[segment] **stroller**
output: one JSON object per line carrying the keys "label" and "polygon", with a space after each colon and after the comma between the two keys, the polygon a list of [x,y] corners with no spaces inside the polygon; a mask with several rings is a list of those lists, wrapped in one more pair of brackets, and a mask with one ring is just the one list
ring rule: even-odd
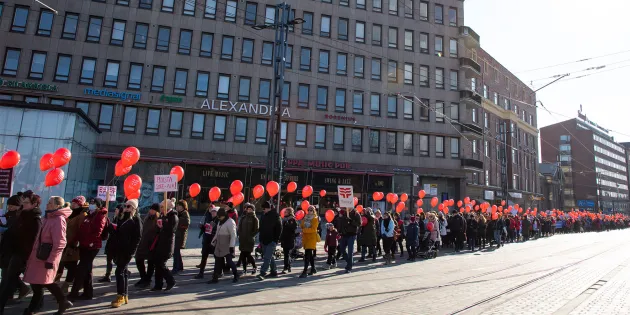
{"label": "stroller", "polygon": [[295,238],[295,243],[294,247],[291,251],[290,254],[290,258],[291,262],[293,262],[298,259],[304,259],[304,253],[299,250],[303,247],[302,238],[301,234],[297,234],[299,235]]}
{"label": "stroller", "polygon": [[436,258],[438,254],[437,243],[436,241],[430,239],[430,232],[426,232],[421,240],[419,248],[418,248],[416,257],[418,258],[422,258],[427,259]]}
{"label": "stroller", "polygon": [[[259,260],[258,259],[263,257],[263,252],[261,243],[259,243],[255,249],[255,259]],[[282,252],[280,249],[276,248],[274,252],[274,259],[276,259],[277,260],[282,259]]]}

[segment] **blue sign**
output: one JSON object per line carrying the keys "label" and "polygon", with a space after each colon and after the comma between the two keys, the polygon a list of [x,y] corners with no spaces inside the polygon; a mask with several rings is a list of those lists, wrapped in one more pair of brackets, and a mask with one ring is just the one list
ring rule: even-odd
{"label": "blue sign", "polygon": [[107,89],[102,89],[84,88],[84,95],[91,95],[112,98],[116,98],[124,101],[129,100],[134,100],[139,101],[141,97],[141,93],[131,93],[115,91],[111,91]]}
{"label": "blue sign", "polygon": [[594,208],[595,206],[595,202],[591,200],[577,200],[577,203],[576,203],[579,208]]}

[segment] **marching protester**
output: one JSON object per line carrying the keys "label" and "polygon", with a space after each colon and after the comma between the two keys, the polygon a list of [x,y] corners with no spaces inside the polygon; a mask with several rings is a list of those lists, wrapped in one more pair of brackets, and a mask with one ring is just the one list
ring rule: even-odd
{"label": "marching protester", "polygon": [[283,269],[282,274],[291,273],[291,252],[295,247],[295,243],[297,231],[298,226],[294,216],[294,209],[290,207],[285,209],[285,214],[283,219],[282,217],[282,229],[280,239],[283,250],[284,265]]}
{"label": "marching protester", "polygon": [[504,222],[502,219],[502,217],[498,216],[498,217],[492,219],[493,225],[494,240],[497,246],[497,248],[500,248],[502,244],[502,235],[504,228]]}
{"label": "marching protester", "polygon": [[411,213],[409,223],[406,228],[406,232],[405,236],[406,242],[406,246],[408,254],[408,261],[416,261],[416,255],[417,251],[416,250],[419,245],[419,227],[416,221],[416,217],[414,213]]}
{"label": "marching protester", "polygon": [[259,226],[259,221],[255,214],[255,208],[253,204],[248,203],[244,205],[245,215],[240,218],[238,225],[238,231],[239,249],[240,253],[238,261],[235,265],[239,266],[242,262],[243,273],[247,273],[247,265],[252,264],[252,275],[255,275],[257,271],[255,261],[251,253],[254,251],[256,235],[258,234]]}
{"label": "marching protester", "polygon": [[267,271],[270,267],[270,272],[269,276],[273,277],[277,277],[277,269],[274,257],[274,253],[282,231],[282,223],[278,213],[273,207],[269,201],[268,201],[263,204],[263,216],[260,224],[259,233],[260,233],[259,237],[263,252],[263,264],[257,277],[260,280],[264,280],[267,276]]}
{"label": "marching protester", "polygon": [[78,244],[79,235],[78,235],[80,227],[87,213],[89,205],[84,196],[78,196],[73,199],[71,203],[71,208],[72,212],[67,220],[66,233],[66,237],[67,243],[62,255],[60,266],[58,270],[56,283],[61,277],[65,268],[67,272],[65,280],[60,287],[66,295],[70,286],[74,280],[79,259],[79,248]]}
{"label": "marching protester", "polygon": [[307,270],[310,263],[311,269],[308,275],[312,275],[317,273],[315,265],[316,247],[319,238],[318,229],[319,219],[316,213],[315,207],[311,205],[307,209],[307,213],[301,223],[303,245],[305,250],[304,261],[304,269],[299,278],[307,278]]}
{"label": "marching protester", "polygon": [[105,229],[101,238],[107,240],[104,253],[106,257],[106,272],[103,278],[99,279],[98,282],[104,282],[108,283],[111,282],[111,274],[115,261],[114,261],[117,254],[117,245],[116,234],[114,228],[118,224],[122,217],[123,213],[123,204],[116,206],[113,219],[106,225]]}
{"label": "marching protester", "polygon": [[[68,299],[73,302],[76,300],[89,300],[93,299],[93,263],[95,258],[102,246],[102,235],[109,220],[107,216],[108,210],[105,206],[105,202],[101,199],[97,198],[89,205],[89,212],[81,224],[78,231],[79,239],[79,262],[70,294],[68,295]],[[79,295],[80,289],[83,289],[83,294]]]}
{"label": "marching protester", "polygon": [[67,204],[63,198],[54,196],[50,198],[46,206],[45,215],[42,226],[32,247],[31,253],[27,263],[24,275],[24,281],[30,284],[33,291],[33,295],[30,304],[23,314],[34,314],[35,311],[41,308],[43,303],[44,287],[54,296],[58,304],[58,310],[56,314],[62,315],[69,308],[73,306],[71,302],[67,300],[58,284],[54,282],[62,255],[64,249],[66,245],[66,233],[67,219],[72,212]]}
{"label": "marching protester", "polygon": [[383,240],[384,257],[386,265],[392,263],[394,256],[393,250],[393,246],[395,246],[394,241],[395,225],[394,221],[391,217],[389,212],[385,212],[380,227]]}
{"label": "marching protester", "polygon": [[176,231],[179,225],[179,219],[175,209],[175,199],[168,199],[166,202],[166,208],[164,208],[164,202],[160,205],[161,215],[157,221],[158,231],[157,238],[150,250],[150,255],[155,267],[155,281],[154,286],[150,291],[162,291],[165,279],[166,285],[165,291],[169,291],[177,284],[166,264],[169,259],[173,257],[175,242],[175,237]]}
{"label": "marching protester", "polygon": [[332,267],[337,267],[336,256],[336,250],[338,246],[338,241],[340,237],[336,229],[332,223],[327,223],[326,226],[327,232],[324,246],[325,252],[326,250],[328,254],[327,263],[330,269],[334,268]]}
{"label": "marching protester", "polygon": [[365,262],[367,252],[372,257],[372,261],[375,262],[376,260],[376,243],[377,241],[375,220],[376,220],[373,214],[372,209],[368,207],[364,209],[361,219],[366,221],[364,225],[362,221],[361,234],[359,236],[361,244],[361,258],[358,262]]}
{"label": "marching protester", "polygon": [[485,248],[487,240],[486,237],[487,220],[485,216],[483,215],[478,215],[477,218],[478,218],[477,223],[477,232],[476,230],[477,239],[476,243],[478,246],[480,250],[484,248]]}
{"label": "marching protester", "polygon": [[172,274],[175,275],[184,270],[183,261],[181,254],[181,249],[185,249],[187,240],[188,230],[190,223],[190,216],[188,210],[188,205],[185,200],[181,200],[177,202],[176,207],[178,219],[178,225],[175,236],[175,244],[173,258],[173,267]]}
{"label": "marching protester", "polygon": [[339,230],[342,236],[340,245],[341,249],[345,254],[346,261],[346,265],[345,267],[346,273],[351,273],[353,266],[353,261],[354,247],[358,232],[361,225],[361,217],[359,213],[354,209],[342,212],[346,214],[344,214],[340,211],[341,216],[339,218]]}
{"label": "marching protester", "polygon": [[380,209],[377,209],[374,214],[374,222],[376,233],[376,249],[378,252],[377,256],[382,256],[382,251],[381,240],[382,238],[380,228],[380,221],[382,218]]}
{"label": "marching protester", "polygon": [[471,213],[469,216],[468,220],[466,220],[467,225],[466,230],[466,235],[467,239],[466,241],[468,246],[468,250],[473,251],[475,251],[475,249],[477,238],[477,233],[479,225],[477,215],[476,213]]}
{"label": "marching protester", "polygon": [[460,212],[457,212],[452,216],[452,220],[448,224],[449,227],[453,236],[452,240],[454,243],[456,252],[460,252],[463,248],[464,240],[464,236],[466,233],[466,221],[463,217]]}
{"label": "marching protester", "polygon": [[[140,279],[135,285],[136,287],[145,288],[151,285],[153,275],[155,270],[155,266],[153,260],[149,259],[150,249],[158,234],[158,225],[157,227],[158,214],[160,210],[160,204],[155,203],[150,206],[148,213],[142,223],[142,235],[140,239],[140,242],[136,250],[135,259],[136,266],[140,277]],[[145,260],[147,264],[145,265]]]}
{"label": "marching protester", "polygon": [[[398,249],[400,250],[400,255],[401,259],[404,255],[403,248],[403,241],[405,237],[405,227],[404,223],[400,217],[399,213],[394,213],[393,215],[396,225],[395,232],[396,230],[395,241],[398,245]],[[396,252],[396,244],[394,244],[394,252]]]}
{"label": "marching protester", "polygon": [[116,276],[117,297],[111,304],[112,307],[116,308],[129,303],[128,294],[128,283],[129,275],[128,266],[136,251],[142,235],[142,221],[137,213],[138,203],[138,199],[131,199],[126,202],[124,208],[121,212],[121,216],[114,227],[114,237],[109,240],[116,240],[116,250],[114,260],[116,264],[115,276]]}
{"label": "marching protester", "polygon": [[194,278],[197,279],[203,279],[207,262],[208,256],[214,253],[214,246],[212,245],[212,241],[217,231],[218,220],[217,213],[219,209],[217,206],[210,205],[208,209],[204,215],[203,219],[199,226],[200,228],[200,237],[202,237],[201,262],[197,267],[201,270]]}
{"label": "marching protester", "polygon": [[239,275],[237,271],[236,265],[233,260],[235,256],[235,246],[237,237],[236,224],[233,219],[229,217],[225,208],[220,208],[217,213],[218,222],[217,231],[212,242],[214,249],[215,265],[212,280],[207,283],[217,283],[218,279],[224,268],[224,264],[230,267],[233,273],[233,282],[236,283],[239,279]]}

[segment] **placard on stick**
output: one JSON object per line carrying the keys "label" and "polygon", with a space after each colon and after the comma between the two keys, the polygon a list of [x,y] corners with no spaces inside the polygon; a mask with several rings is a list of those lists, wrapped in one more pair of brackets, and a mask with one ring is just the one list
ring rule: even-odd
{"label": "placard on stick", "polygon": [[343,208],[354,208],[354,203],[353,186],[349,185],[338,185],[338,190],[339,206]]}

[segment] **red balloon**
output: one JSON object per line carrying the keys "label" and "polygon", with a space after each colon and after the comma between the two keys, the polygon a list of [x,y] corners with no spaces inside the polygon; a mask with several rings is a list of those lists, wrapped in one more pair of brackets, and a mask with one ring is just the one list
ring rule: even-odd
{"label": "red balloon", "polygon": [[426,194],[424,190],[420,190],[418,193],[418,197],[421,199],[423,199],[424,198]]}
{"label": "red balloon", "polygon": [[357,197],[355,197],[354,196],[353,201],[354,206],[356,206],[357,205],[359,201]]}
{"label": "red balloon", "polygon": [[47,173],[46,175],[44,184],[47,187],[55,186],[59,184],[64,180],[65,176],[65,174],[63,170],[59,168],[55,168]]}
{"label": "red balloon", "polygon": [[471,203],[474,207],[476,204],[476,200],[471,200]]}
{"label": "red balloon", "polygon": [[261,185],[256,185],[253,189],[253,195],[255,199],[259,199],[260,198],[263,196],[265,190],[263,186]]}
{"label": "red balloon", "polygon": [[320,197],[322,197],[326,196],[326,192],[327,194],[326,190],[321,190],[319,194],[320,194]]}
{"label": "red balloon", "polygon": [[417,210],[417,214],[420,215],[422,212],[423,214],[423,209],[422,208],[418,208]]}
{"label": "red balloon", "polygon": [[357,205],[355,209],[356,209],[358,213],[363,213],[364,208],[363,207],[362,205]]}
{"label": "red balloon", "polygon": [[121,159],[123,166],[127,167],[132,166],[138,162],[140,158],[140,151],[135,147],[128,147],[123,151],[121,155]]}
{"label": "red balloon", "polygon": [[497,206],[496,205],[492,205],[491,210],[492,213],[495,213],[497,210]]}
{"label": "red balloon", "polygon": [[398,202],[398,204],[396,206],[396,211],[397,213],[401,213],[404,209],[405,207],[405,203],[403,202]]}
{"label": "red balloon", "polygon": [[444,209],[444,205],[443,204],[439,204],[438,206],[438,210],[442,211]]}
{"label": "red balloon", "polygon": [[463,208],[461,208],[459,209],[460,213],[464,213],[465,209]]}
{"label": "red balloon", "polygon": [[451,198],[448,202],[448,206],[453,206],[454,204],[454,200],[452,199]]}
{"label": "red balloon", "polygon": [[238,180],[234,180],[231,184],[230,187],[230,191],[232,195],[235,195],[241,192],[243,188],[243,184],[242,181]]}
{"label": "red balloon", "polygon": [[217,186],[213,187],[209,190],[209,198],[211,202],[215,202],[216,201],[220,198],[221,195],[221,191]]}
{"label": "red balloon", "polygon": [[438,203],[438,199],[437,197],[433,197],[431,200],[431,206],[432,208],[436,207]]}
{"label": "red balloon", "polygon": [[53,154],[51,153],[46,153],[41,157],[39,165],[41,171],[46,171],[53,168],[54,166],[53,158]]}
{"label": "red balloon", "polygon": [[286,213],[286,208],[283,208],[280,212],[280,217],[283,218],[285,217]]}
{"label": "red balloon", "polygon": [[135,191],[140,190],[140,189],[142,185],[142,180],[139,175],[133,174],[132,174],[125,179],[124,183],[124,187],[125,191]]}
{"label": "red balloon", "polygon": [[471,210],[471,207],[472,206],[468,205],[465,207],[465,210],[468,214]]}
{"label": "red balloon", "polygon": [[400,201],[405,202],[408,200],[408,195],[406,193],[402,193],[404,194],[401,194],[400,199]]}
{"label": "red balloon", "polygon": [[333,210],[329,209],[330,210],[327,210],[325,214],[325,218],[328,223],[330,223],[334,220],[335,214]]}
{"label": "red balloon", "polygon": [[479,205],[475,205],[474,209],[475,211],[479,211],[480,208]]}
{"label": "red balloon", "polygon": [[462,207],[463,204],[461,200],[457,201],[457,207]]}
{"label": "red balloon", "polygon": [[390,203],[395,204],[398,200],[399,199],[397,194],[393,193],[392,194],[391,198]]}
{"label": "red balloon", "polygon": [[434,224],[432,222],[428,222],[430,223],[427,223],[427,229],[429,232],[433,231],[434,227]]}
{"label": "red balloon", "polygon": [[361,226],[366,226],[368,222],[367,218],[363,216],[361,218]]}
{"label": "red balloon", "polygon": [[383,193],[381,192],[374,192],[372,198],[373,196],[373,200],[378,201],[382,200],[383,196]]}
{"label": "red balloon", "polygon": [[292,193],[296,191],[297,187],[297,183],[296,183],[292,181],[292,182],[289,183],[287,187],[287,191],[290,193]]}
{"label": "red balloon", "polygon": [[272,197],[273,197],[277,194],[278,194],[280,187],[278,183],[274,181],[269,181],[266,186],[267,193]]}
{"label": "red balloon", "polygon": [[492,215],[492,220],[497,220],[499,215],[497,214],[499,213],[494,212]]}
{"label": "red balloon", "polygon": [[309,184],[302,189],[302,196],[303,198],[307,198],[311,196],[313,192],[313,189]]}
{"label": "red balloon", "polygon": [[501,202],[501,206],[505,206],[506,203],[505,200],[502,200]]}
{"label": "red balloon", "polygon": [[471,203],[470,202],[470,198],[469,197],[465,197],[464,199],[464,203],[467,204]]}
{"label": "red balloon", "polygon": [[233,201],[232,201],[234,206],[237,206],[241,204],[244,200],[244,196],[242,192],[240,192],[232,196]]}
{"label": "red balloon", "polygon": [[416,203],[418,207],[421,207],[423,205],[423,201],[422,199],[418,199]]}
{"label": "red balloon", "polygon": [[[119,176],[117,177],[123,176],[130,172],[132,168],[132,166],[126,167],[123,166],[121,161],[117,161],[117,162],[115,165],[115,176]],[[41,165],[41,160],[40,162],[40,167]]]}
{"label": "red balloon", "polygon": [[192,198],[194,198],[199,195],[201,191],[201,186],[197,183],[193,183],[189,188],[189,193]]}
{"label": "red balloon", "polygon": [[172,175],[176,175],[177,177],[177,181],[179,182],[184,176],[184,169],[180,166],[175,166],[171,169],[170,174]]}
{"label": "red balloon", "polygon": [[67,164],[71,159],[72,156],[71,151],[65,148],[60,148],[54,153],[53,158],[53,165],[57,168],[61,167]]}
{"label": "red balloon", "polygon": [[295,214],[296,221],[297,220],[301,220],[303,219],[305,215],[305,211],[301,210],[298,210]]}
{"label": "red balloon", "polygon": [[126,194],[127,199],[129,200],[134,199],[138,199],[140,196],[141,192],[142,191],[138,190],[137,191],[129,193],[130,194]]}
{"label": "red balloon", "polygon": [[21,158],[20,154],[16,151],[14,150],[10,150],[4,154],[0,160],[0,169],[7,169],[15,167],[20,162]]}
{"label": "red balloon", "polygon": [[[300,205],[302,210],[305,212],[307,211],[309,206],[310,206],[310,202],[309,204],[308,200],[303,200]],[[296,217],[297,219],[297,214]]]}

